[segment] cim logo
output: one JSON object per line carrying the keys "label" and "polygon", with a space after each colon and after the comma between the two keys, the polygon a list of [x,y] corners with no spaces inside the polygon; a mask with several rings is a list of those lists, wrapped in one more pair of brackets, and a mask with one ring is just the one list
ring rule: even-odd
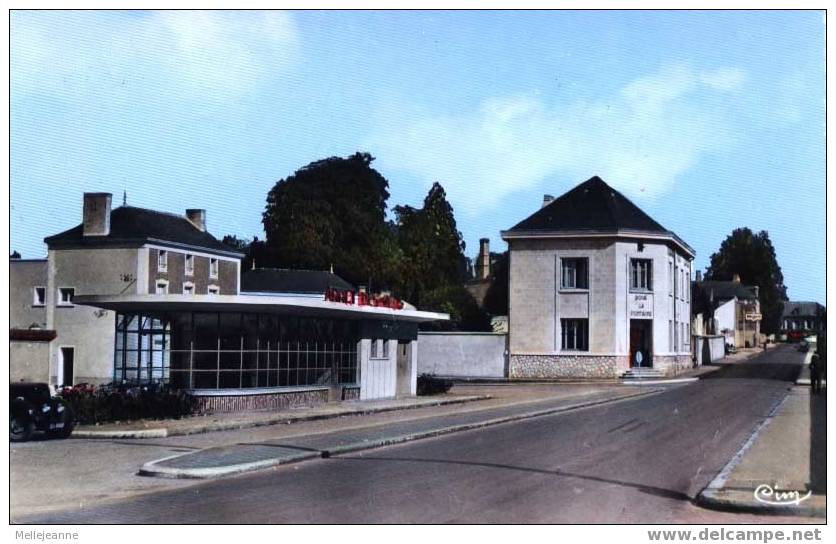
{"label": "cim logo", "polygon": [[754,491],[754,498],[759,502],[764,504],[781,506],[788,505],[798,505],[811,496],[812,491],[808,491],[802,496],[802,492],[795,490],[781,491],[767,484],[760,484]]}

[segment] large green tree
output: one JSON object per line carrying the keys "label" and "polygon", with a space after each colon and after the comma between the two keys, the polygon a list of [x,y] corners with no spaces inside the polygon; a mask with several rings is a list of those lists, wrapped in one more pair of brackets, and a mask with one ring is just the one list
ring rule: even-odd
{"label": "large green tree", "polygon": [[446,192],[437,181],[432,186],[424,200],[422,208],[395,206],[397,237],[402,260],[399,269],[398,292],[406,299],[423,309],[450,313],[451,322],[424,325],[424,328],[464,330],[490,330],[490,320],[463,285],[468,264],[464,255],[465,245],[462,235],[457,226],[453,209],[446,197]]}
{"label": "large green tree", "polygon": [[369,153],[357,153],[347,158],[333,157],[314,162],[298,170],[292,175],[277,182],[269,192],[262,220],[266,235],[266,240],[261,262],[257,262],[258,266],[274,266],[304,269],[328,269],[332,266],[339,275],[356,284],[372,283],[371,288],[377,290],[391,286],[398,259],[397,248],[392,229],[385,219],[388,197],[388,181],[370,165],[374,159]]}
{"label": "large green tree", "polygon": [[464,278],[465,258],[464,253],[465,245],[461,232],[458,231],[452,207],[446,198],[446,192],[437,181],[429,191],[420,210],[409,206],[398,206],[394,208],[398,241],[403,260],[400,269],[399,290],[405,298],[420,304],[422,296],[426,292],[453,285],[461,285]]}
{"label": "large green tree", "polygon": [[777,260],[774,248],[766,231],[761,231],[755,234],[748,228],[737,228],[723,241],[718,252],[712,254],[710,264],[706,271],[706,280],[730,280],[738,273],[743,284],[759,287],[762,318],[761,331],[769,334],[778,332],[783,308],[783,303],[787,298],[787,290],[784,284],[783,275]]}

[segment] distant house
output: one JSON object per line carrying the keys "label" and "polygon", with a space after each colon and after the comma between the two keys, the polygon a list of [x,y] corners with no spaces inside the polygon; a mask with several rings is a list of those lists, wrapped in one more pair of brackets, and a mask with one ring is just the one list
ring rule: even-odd
{"label": "distant house", "polygon": [[826,330],[826,308],[817,302],[785,301],[782,317],[781,328],[782,332],[787,333],[791,331],[820,332]]}
{"label": "distant house", "polygon": [[759,287],[741,284],[740,275],[734,275],[731,281],[702,280],[699,271],[696,279],[692,284],[695,314],[699,315],[702,322],[694,324],[701,334],[722,334],[725,338],[725,343],[737,348],[758,346],[760,342],[760,333],[761,317],[759,295]]}
{"label": "distant house", "polygon": [[321,298],[328,289],[352,290],[356,289],[353,285],[337,275],[327,271],[265,268],[255,268],[241,273],[241,294],[260,294],[298,296],[305,296]]}
{"label": "distant house", "polygon": [[667,374],[675,374],[691,367],[690,340],[690,273],[695,251],[678,236],[655,221],[624,196],[597,177],[593,177],[556,199],[545,198],[542,208],[501,235],[510,247],[509,374],[511,378],[614,378],[634,367],[651,367]]}

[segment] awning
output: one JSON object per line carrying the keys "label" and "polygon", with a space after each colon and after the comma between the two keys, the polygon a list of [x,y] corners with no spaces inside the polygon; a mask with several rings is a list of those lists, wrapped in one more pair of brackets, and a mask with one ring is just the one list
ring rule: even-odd
{"label": "awning", "polygon": [[157,314],[165,312],[232,312],[269,313],[300,316],[413,322],[417,323],[444,320],[449,320],[449,314],[406,309],[398,310],[381,307],[364,306],[327,301],[317,298],[259,295],[197,295],[175,294],[145,295],[75,295],[72,303],[105,309],[127,314]]}

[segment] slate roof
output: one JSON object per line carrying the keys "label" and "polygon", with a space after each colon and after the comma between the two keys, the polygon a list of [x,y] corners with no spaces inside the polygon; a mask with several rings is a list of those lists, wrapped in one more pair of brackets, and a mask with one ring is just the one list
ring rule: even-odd
{"label": "slate roof", "polygon": [[718,281],[710,280],[708,281],[694,282],[694,287],[703,291],[708,297],[713,293],[714,301],[723,300],[730,300],[736,296],[739,300],[756,300],[755,289],[753,286],[748,286],[738,282],[730,281]]}
{"label": "slate roof", "polygon": [[673,233],[654,220],[627,198],[598,177],[594,176],[567,192],[502,234],[515,234],[565,232],[577,232],[614,233],[618,231],[638,231],[672,236],[689,250],[694,251]]}
{"label": "slate roof", "polygon": [[301,270],[266,268],[259,268],[241,272],[241,293],[277,293],[324,294],[327,288],[335,288],[343,290],[354,290],[354,286],[335,274],[325,271]]}
{"label": "slate roof", "polygon": [[784,301],[783,317],[806,316],[816,316],[819,309],[824,310],[824,306],[816,302],[798,301]]}
{"label": "slate roof", "polygon": [[152,243],[200,249],[205,251],[243,257],[239,251],[224,244],[209,233],[200,231],[185,216],[129,206],[120,206],[111,211],[109,236],[83,236],[83,224],[58,234],[45,238],[45,243],[51,248],[77,248],[127,245],[131,246]]}

